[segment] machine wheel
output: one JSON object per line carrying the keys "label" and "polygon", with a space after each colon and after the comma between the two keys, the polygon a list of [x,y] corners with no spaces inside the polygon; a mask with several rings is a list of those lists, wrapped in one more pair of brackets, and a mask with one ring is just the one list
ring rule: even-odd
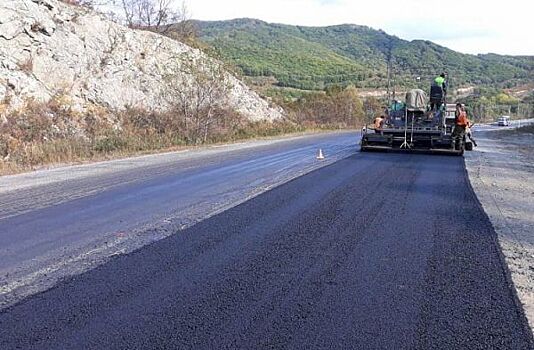
{"label": "machine wheel", "polygon": [[468,151],[472,151],[473,149],[473,143],[471,142],[466,142],[465,145],[465,150]]}

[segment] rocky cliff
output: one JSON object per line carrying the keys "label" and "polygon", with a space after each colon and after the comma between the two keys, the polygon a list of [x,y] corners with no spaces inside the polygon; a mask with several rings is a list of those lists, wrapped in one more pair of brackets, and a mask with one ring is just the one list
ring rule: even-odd
{"label": "rocky cliff", "polygon": [[[43,102],[59,94],[68,98],[75,109],[83,110],[89,105],[103,106],[112,110],[120,110],[126,107],[134,107],[150,110],[162,108],[161,98],[162,80],[169,70],[174,70],[173,74],[189,74],[180,68],[183,63],[214,62],[199,51],[179,42],[148,31],[132,30],[108,20],[102,15],[87,9],[62,3],[55,0],[0,0],[0,99],[10,106],[21,105],[28,97]],[[250,120],[273,120],[281,117],[282,111],[261,98],[230,73],[224,73],[231,87],[228,93],[228,104]]]}

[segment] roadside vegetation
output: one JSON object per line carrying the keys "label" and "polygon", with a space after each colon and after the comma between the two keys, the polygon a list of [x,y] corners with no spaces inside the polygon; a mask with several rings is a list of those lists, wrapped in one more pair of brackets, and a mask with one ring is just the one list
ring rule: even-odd
{"label": "roadside vegetation", "polygon": [[516,97],[502,89],[494,88],[489,88],[479,87],[474,90],[473,94],[458,101],[468,106],[468,113],[478,122],[494,122],[498,117],[506,115],[511,117],[511,119],[525,119],[534,118],[534,91],[521,98]]}
{"label": "roadside vegetation", "polygon": [[95,107],[82,113],[75,111],[59,102],[60,96],[46,103],[29,102],[23,107],[4,116],[4,122],[0,124],[0,175],[20,172],[51,164],[70,163],[91,160],[99,160],[165,150],[169,150],[199,145],[233,141],[248,138],[270,136],[302,131],[305,129],[289,121],[265,122],[250,122],[232,110],[218,111],[218,117],[212,121],[207,133],[203,132],[199,138],[199,129],[175,111],[158,112],[135,109],[129,109],[114,113]]}
{"label": "roadside vegetation", "polygon": [[[228,106],[224,97],[226,86],[223,79],[219,79],[219,71],[197,73],[197,79],[188,83],[167,76],[167,88],[162,98],[170,101],[170,109],[163,111],[152,111],[130,108],[120,111],[110,111],[98,106],[90,106],[81,112],[72,108],[68,98],[58,95],[47,102],[28,101],[16,110],[6,112],[5,105],[1,105],[3,121],[0,125],[0,176],[29,170],[52,164],[62,164],[93,160],[100,160],[126,156],[248,139],[276,136],[300,132],[360,127],[365,119],[364,104],[353,87],[330,89],[326,92],[310,94],[291,101],[281,102],[286,110],[286,116],[282,120],[268,121],[250,121]],[[185,84],[190,84],[190,89],[180,89]]]}
{"label": "roadside vegetation", "polygon": [[385,88],[387,79],[386,63],[391,56],[394,75],[399,85],[407,87],[421,87],[428,88],[429,81],[442,71],[448,71],[453,79],[453,86],[469,85],[504,88],[509,88],[532,80],[534,64],[530,56],[507,56],[491,54],[483,55],[469,55],[456,52],[428,41],[416,40],[410,42],[388,34],[383,31],[356,25],[341,25],[326,27],[309,27],[273,24],[253,19],[237,19],[228,21],[206,22],[195,22],[198,29],[199,39],[214,48],[222,58],[238,67],[244,75],[251,77],[273,77],[273,85],[280,87],[290,87],[307,90],[321,90],[330,85],[353,85],[359,88]]}

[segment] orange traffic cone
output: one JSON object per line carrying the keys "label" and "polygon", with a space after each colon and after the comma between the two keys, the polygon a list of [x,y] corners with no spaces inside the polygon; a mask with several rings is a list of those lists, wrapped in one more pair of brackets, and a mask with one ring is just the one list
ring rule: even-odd
{"label": "orange traffic cone", "polygon": [[322,149],[319,149],[318,154],[316,158],[319,160],[324,160],[325,158],[323,154]]}

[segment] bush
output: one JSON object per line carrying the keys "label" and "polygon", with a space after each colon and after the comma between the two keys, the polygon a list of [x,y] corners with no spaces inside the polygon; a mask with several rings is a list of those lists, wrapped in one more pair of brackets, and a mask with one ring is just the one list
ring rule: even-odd
{"label": "bush", "polygon": [[286,109],[289,113],[291,120],[298,125],[311,128],[337,128],[358,127],[363,123],[364,117],[363,105],[362,101],[359,97],[355,88],[351,86],[344,88],[337,86],[327,87],[325,92],[307,94],[302,96],[295,101],[289,101],[285,100],[280,102]]}
{"label": "bush", "polygon": [[118,135],[114,134],[112,135],[106,136],[102,138],[95,141],[93,148],[96,152],[103,153],[112,153],[112,152],[124,149],[127,144],[127,142],[122,138]]}

